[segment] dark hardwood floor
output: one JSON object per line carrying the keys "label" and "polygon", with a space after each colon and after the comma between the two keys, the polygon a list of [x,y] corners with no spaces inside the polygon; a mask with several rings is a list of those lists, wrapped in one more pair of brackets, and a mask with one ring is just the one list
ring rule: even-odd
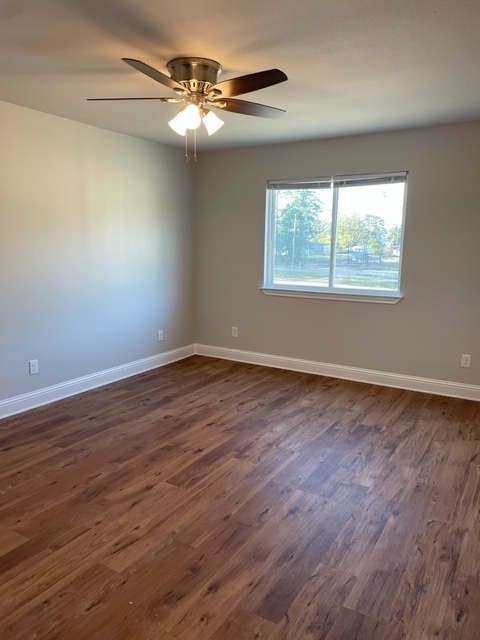
{"label": "dark hardwood floor", "polygon": [[212,359],[197,356],[0,422],[0,639],[5,640],[259,640],[476,640],[480,639],[480,403],[471,402]]}

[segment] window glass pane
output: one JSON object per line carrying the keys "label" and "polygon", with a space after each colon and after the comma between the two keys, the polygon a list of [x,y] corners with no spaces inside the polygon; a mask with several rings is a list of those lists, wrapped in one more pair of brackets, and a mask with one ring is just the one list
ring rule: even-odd
{"label": "window glass pane", "polygon": [[332,189],[310,189],[278,190],[275,217],[275,249],[273,282],[278,285],[298,285],[312,287],[320,286],[325,287],[329,285],[330,254],[332,217]]}
{"label": "window glass pane", "polygon": [[391,173],[270,181],[267,185],[267,207],[264,286],[287,290],[339,294],[375,295],[393,297],[400,294],[400,276],[403,233],[404,202],[408,172]]}
{"label": "window glass pane", "polygon": [[403,218],[404,183],[345,187],[340,188],[338,197],[336,249],[334,287],[394,291],[399,290],[401,233]]}

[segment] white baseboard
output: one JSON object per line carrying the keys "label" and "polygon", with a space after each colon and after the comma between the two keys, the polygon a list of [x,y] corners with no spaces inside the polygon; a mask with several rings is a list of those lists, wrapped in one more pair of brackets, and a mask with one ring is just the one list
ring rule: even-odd
{"label": "white baseboard", "polygon": [[451,397],[480,401],[480,386],[404,375],[312,361],[239,350],[196,344],[195,354],[283,369],[308,373],[397,388]]}
{"label": "white baseboard", "polygon": [[300,359],[199,344],[194,344],[96,373],[0,401],[0,419],[44,405],[153,369],[172,363],[196,354],[211,357],[331,377],[451,397],[480,401],[480,386],[364,369]]}
{"label": "white baseboard", "polygon": [[0,401],[0,419],[66,398],[134,375],[148,371],[185,358],[195,354],[195,345],[188,346],[122,365],[103,371],[71,380],[48,387]]}

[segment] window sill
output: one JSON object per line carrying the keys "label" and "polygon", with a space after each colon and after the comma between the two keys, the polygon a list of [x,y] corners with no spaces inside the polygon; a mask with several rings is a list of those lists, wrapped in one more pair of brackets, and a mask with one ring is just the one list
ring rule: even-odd
{"label": "window sill", "polygon": [[272,288],[266,287],[260,287],[264,294],[270,296],[276,296],[302,298],[334,300],[340,301],[361,302],[384,304],[396,304],[402,300],[404,296],[375,294],[353,293],[349,292],[341,293],[326,291],[318,291],[295,289]]}

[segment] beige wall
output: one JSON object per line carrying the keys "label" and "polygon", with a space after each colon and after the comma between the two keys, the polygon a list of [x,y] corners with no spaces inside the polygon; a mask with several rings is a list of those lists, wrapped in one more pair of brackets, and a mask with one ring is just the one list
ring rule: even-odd
{"label": "beige wall", "polygon": [[[191,267],[192,192],[190,167],[185,165],[182,151],[91,127],[5,103],[0,104],[0,400],[128,363],[189,344],[193,342]],[[39,359],[40,374],[29,377],[27,365],[29,359]],[[157,329],[164,329],[164,343],[157,343]]]}
{"label": "beige wall", "polygon": [[[480,384],[480,250],[480,123],[476,123],[252,148],[204,152],[196,169],[195,192],[197,201],[195,238],[196,308],[196,342],[204,344],[434,379]],[[268,179],[389,171],[409,170],[409,180],[402,287],[404,300],[394,306],[353,302],[267,297],[262,293],[265,186]],[[460,369],[461,353],[472,354],[472,369]],[[239,326],[239,338],[231,338],[231,326]]]}

